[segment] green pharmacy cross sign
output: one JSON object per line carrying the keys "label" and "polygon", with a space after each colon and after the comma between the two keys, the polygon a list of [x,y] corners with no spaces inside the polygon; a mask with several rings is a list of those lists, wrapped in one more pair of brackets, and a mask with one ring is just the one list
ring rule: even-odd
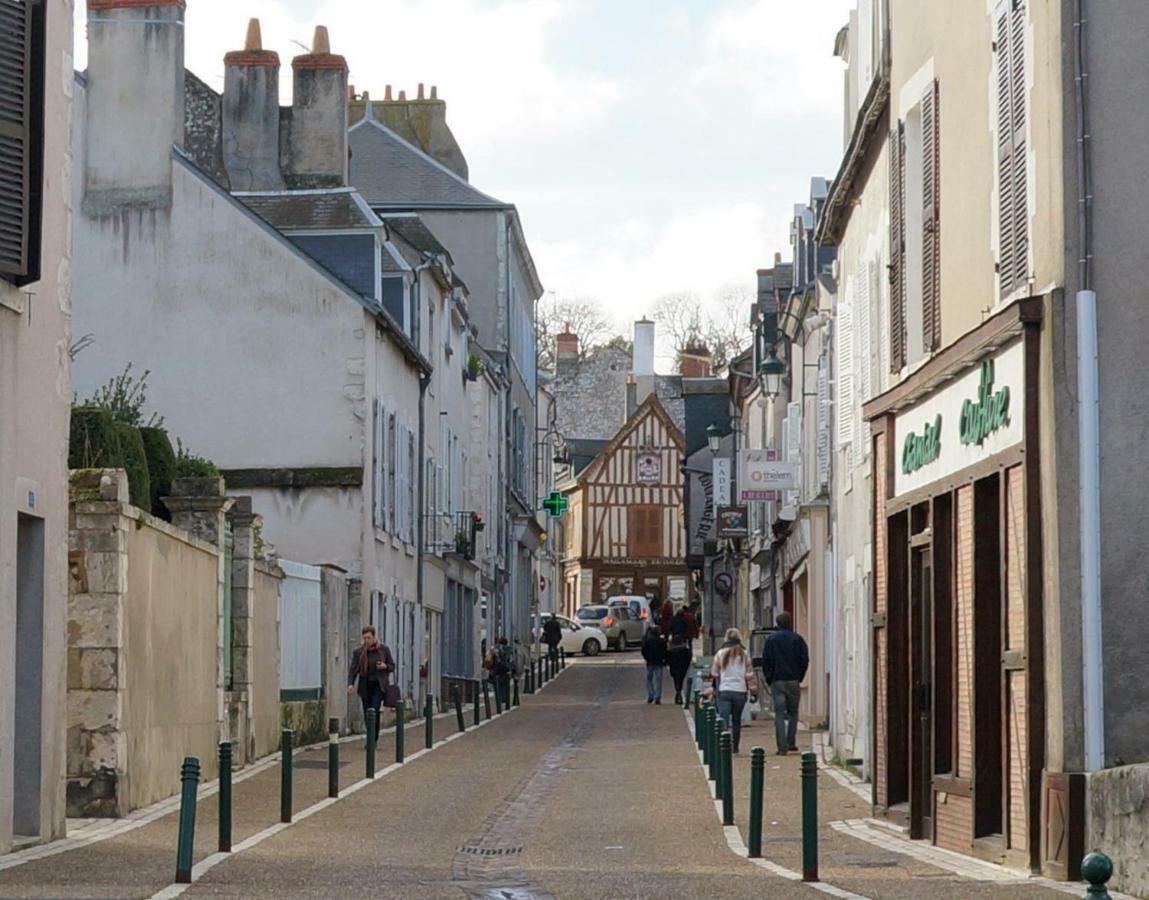
{"label": "green pharmacy cross sign", "polygon": [[542,501],[542,506],[547,512],[550,518],[555,519],[561,518],[567,509],[569,505],[567,498],[561,493],[557,491],[553,491]]}

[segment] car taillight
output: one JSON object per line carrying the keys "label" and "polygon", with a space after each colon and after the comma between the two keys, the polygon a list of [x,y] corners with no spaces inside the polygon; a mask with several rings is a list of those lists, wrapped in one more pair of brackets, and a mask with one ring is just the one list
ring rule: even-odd
{"label": "car taillight", "polygon": [[640,618],[646,620],[649,616],[648,610],[643,609],[640,614]]}
{"label": "car taillight", "polygon": [[604,624],[608,627],[612,626],[616,620],[611,616],[607,616],[604,620]]}

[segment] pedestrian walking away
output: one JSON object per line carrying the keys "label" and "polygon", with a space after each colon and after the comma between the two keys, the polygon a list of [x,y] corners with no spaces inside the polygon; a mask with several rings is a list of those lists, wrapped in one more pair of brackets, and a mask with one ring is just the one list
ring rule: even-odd
{"label": "pedestrian walking away", "polygon": [[683,614],[684,632],[688,648],[693,649],[693,641],[698,638],[701,632],[701,619],[698,611],[699,607],[696,601],[688,607],[684,609]]}
{"label": "pedestrian walking away", "polygon": [[543,626],[542,633],[543,638],[548,647],[548,652],[551,659],[557,661],[558,657],[558,648],[562,639],[562,628],[556,617],[552,615],[546,621]]}
{"label": "pedestrian walking away", "polygon": [[487,666],[490,680],[497,694],[499,702],[505,707],[509,705],[511,677],[518,673],[518,665],[513,651],[506,637],[501,636],[496,639],[495,647],[488,655],[491,664]]}
{"label": "pedestrian walking away", "polygon": [[789,613],[783,612],[776,617],[776,630],[767,637],[764,645],[762,663],[763,678],[770,689],[775,721],[775,733],[778,755],[784,755],[790,751],[799,750],[796,742],[801,683],[807,672],[809,661],[808,647],[804,639],[792,630],[792,620]]}
{"label": "pedestrian walking away", "polygon": [[667,663],[667,646],[659,625],[652,625],[648,630],[643,640],[641,652],[646,664],[647,703],[661,704],[663,670]]}
{"label": "pedestrian walking away", "polygon": [[742,643],[741,633],[736,628],[729,628],[725,634],[725,642],[715,656],[711,671],[717,703],[717,712],[731,732],[732,752],[739,753],[743,711],[754,686],[751,660]]}
{"label": "pedestrian walking away", "polygon": [[675,614],[672,601],[666,599],[661,606],[660,610],[658,623],[664,637],[669,637],[670,633],[670,626]]}
{"label": "pedestrian walking away", "polygon": [[348,678],[348,693],[353,694],[357,690],[362,703],[365,721],[369,709],[375,710],[375,737],[378,737],[380,722],[380,708],[383,702],[389,678],[395,667],[394,659],[388,647],[377,640],[375,628],[371,625],[365,625],[361,632],[362,643],[354,652],[350,664]]}
{"label": "pedestrian walking away", "polygon": [[676,634],[671,639],[667,653],[668,667],[675,686],[675,704],[680,706],[683,702],[683,688],[692,660],[692,654],[682,635]]}

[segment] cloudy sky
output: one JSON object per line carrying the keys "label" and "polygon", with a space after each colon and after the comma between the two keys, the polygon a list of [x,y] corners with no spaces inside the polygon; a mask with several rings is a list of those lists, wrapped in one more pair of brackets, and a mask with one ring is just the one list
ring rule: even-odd
{"label": "cloudy sky", "polygon": [[[329,26],[333,51],[347,56],[355,88],[380,96],[386,83],[413,92],[418,81],[437,85],[477,187],[518,206],[550,302],[556,297],[595,297],[623,332],[661,293],[693,291],[707,298],[726,284],[754,285],[754,269],[769,263],[775,250],[788,252],[788,221],[794,203],[808,196],[810,175],[833,176],[841,154],[842,63],[832,56],[833,38],[848,16],[849,0],[422,0],[187,0],[187,65],[216,88],[223,89],[223,53],[242,47],[248,17],[261,18],[265,48],[278,50],[284,63],[283,103],[289,102],[290,58],[309,44],[315,23]],[[83,3],[78,3],[77,66],[84,67]]]}

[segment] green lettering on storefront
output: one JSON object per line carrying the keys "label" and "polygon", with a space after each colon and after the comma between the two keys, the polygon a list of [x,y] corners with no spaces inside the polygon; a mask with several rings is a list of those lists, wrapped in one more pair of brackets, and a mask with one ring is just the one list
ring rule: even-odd
{"label": "green lettering on storefront", "polygon": [[1008,385],[992,394],[994,374],[993,361],[987,360],[982,363],[980,382],[976,401],[967,399],[963,402],[959,423],[959,436],[962,444],[982,444],[989,435],[1009,422],[1009,411],[1010,391]]}
{"label": "green lettering on storefront", "polygon": [[942,416],[938,414],[933,424],[924,423],[921,435],[913,432],[907,435],[903,445],[902,460],[901,465],[903,474],[908,475],[936,460],[940,453],[940,439],[942,423]]}

